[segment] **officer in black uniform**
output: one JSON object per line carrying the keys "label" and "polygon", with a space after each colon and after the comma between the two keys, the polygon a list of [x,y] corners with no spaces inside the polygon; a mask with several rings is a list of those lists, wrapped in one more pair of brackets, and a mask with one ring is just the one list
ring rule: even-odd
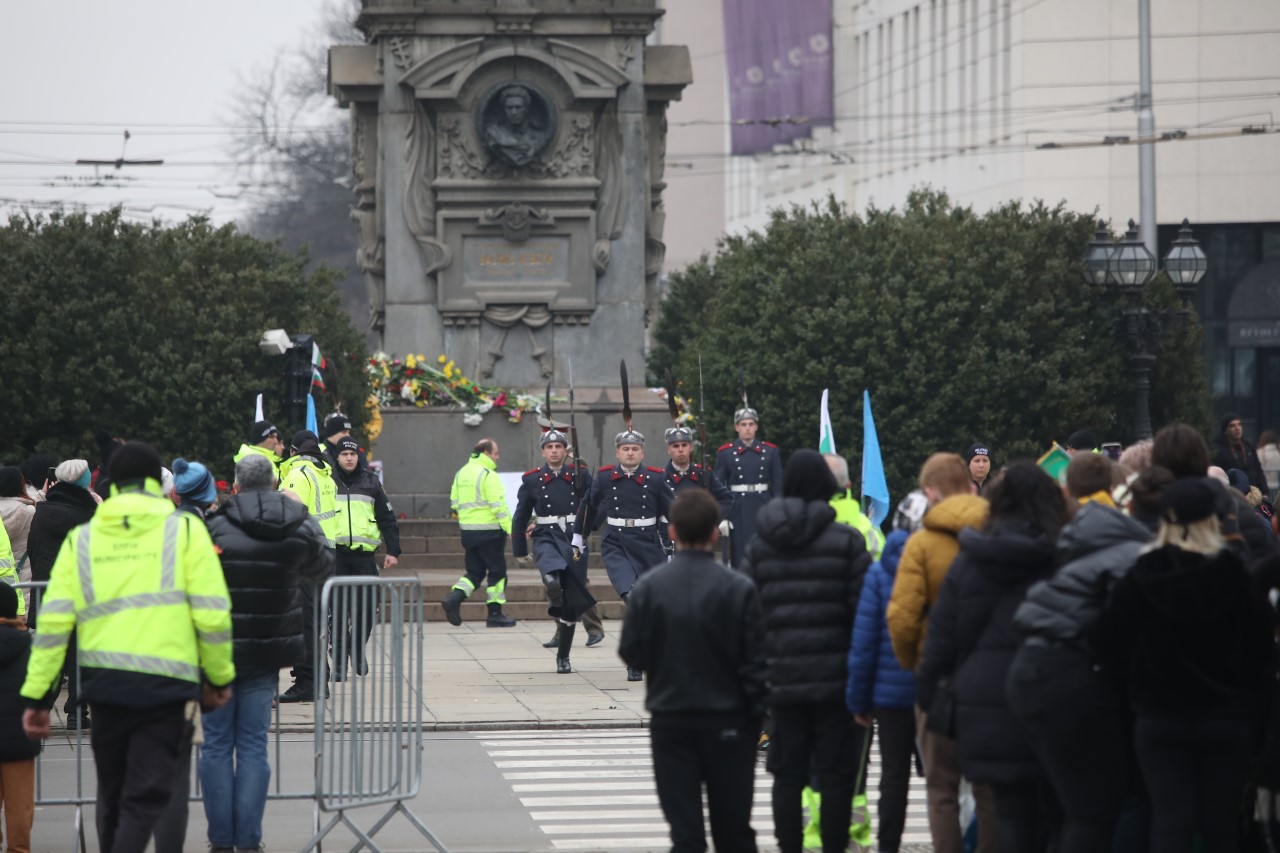
{"label": "officer in black uniform", "polygon": [[718,448],[714,473],[736,496],[730,513],[732,565],[741,567],[747,544],[754,538],[756,513],[773,497],[782,495],[783,468],[780,453],[776,445],[757,440],[758,414],[753,408],[745,407],[735,413],[735,429],[739,439]]}
{"label": "officer in black uniform", "polygon": [[[571,546],[585,559],[585,536],[602,524],[606,527],[601,542],[601,552],[611,584],[624,602],[640,575],[666,560],[659,529],[659,517],[667,518],[674,496],[663,469],[643,466],[645,437],[631,428],[615,436],[617,465],[603,466],[596,474],[579,509]],[[628,667],[628,681],[641,681],[643,676],[638,669]]]}
{"label": "officer in black uniform", "polygon": [[[717,502],[722,520],[727,520],[733,501],[733,494],[716,475],[714,471],[705,470],[702,464],[692,463],[692,433],[687,427],[676,426],[665,430],[667,449],[670,459],[665,468],[666,478],[676,496],[683,490],[691,488],[706,488]],[[727,536],[727,523],[722,521],[721,534]]]}
{"label": "officer in black uniform", "polygon": [[[512,521],[512,550],[517,561],[523,565],[533,560],[541,574],[550,601],[549,612],[558,621],[557,673],[565,674],[573,672],[569,657],[577,622],[595,602],[588,589],[586,560],[574,560],[570,538],[574,529],[576,511],[573,461],[566,463],[568,437],[554,427],[543,432],[540,440],[541,452],[546,464],[525,473],[518,491],[517,504]],[[532,535],[526,538],[526,530],[532,521]],[[533,555],[528,555],[531,538]]]}

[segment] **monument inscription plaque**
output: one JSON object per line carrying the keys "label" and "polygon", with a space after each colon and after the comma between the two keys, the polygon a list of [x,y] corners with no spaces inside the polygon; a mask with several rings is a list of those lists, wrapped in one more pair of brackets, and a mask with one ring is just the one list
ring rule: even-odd
{"label": "monument inscription plaque", "polygon": [[555,236],[530,239],[521,243],[515,243],[499,238],[464,236],[462,240],[464,285],[522,283],[559,286],[567,285],[569,275],[570,242],[568,236]]}

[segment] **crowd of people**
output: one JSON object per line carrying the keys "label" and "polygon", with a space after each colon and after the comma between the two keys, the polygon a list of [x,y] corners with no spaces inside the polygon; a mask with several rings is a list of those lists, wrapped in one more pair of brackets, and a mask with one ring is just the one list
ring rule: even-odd
{"label": "crowd of people", "polygon": [[[0,766],[7,850],[28,853],[34,815],[35,759],[54,726],[50,711],[65,688],[64,725],[91,739],[97,778],[96,826],[100,849],[112,853],[179,853],[185,849],[192,743],[203,743],[198,767],[211,851],[241,853],[262,849],[263,817],[269,785],[268,734],[274,702],[314,701],[317,629],[313,609],[316,588],[330,575],[377,576],[374,551],[385,544],[385,567],[394,566],[399,552],[397,517],[341,414],[326,419],[323,443],[312,431],[300,431],[286,444],[273,424],[257,421],[234,458],[234,482],[224,494],[207,465],[180,457],[165,468],[158,453],[145,443],[99,434],[100,464],[38,455],[0,471]],[[367,646],[375,620],[373,595],[333,616],[330,679],[336,682],[368,674]],[[279,694],[280,671],[291,666],[295,683]],[[20,580],[44,591],[15,590]]]}
{"label": "crowd of people", "polygon": [[1030,460],[994,466],[991,447],[977,442],[964,454],[934,453],[921,466],[918,491],[904,499],[882,548],[835,516],[844,491],[819,453],[799,449],[786,461],[782,489],[755,516],[755,536],[731,571],[714,559],[719,513],[705,490],[682,496],[669,509],[677,558],[643,574],[632,587],[619,653],[648,679],[655,775],[675,851],[705,851],[698,781],[704,784],[716,850],[751,851],[749,732],[767,729],[774,830],[781,853],[818,848],[827,853],[871,843],[858,835],[870,748],[880,751],[875,850],[901,849],[912,771],[924,774],[930,835],[937,853],[1263,851],[1280,845],[1280,702],[1276,702],[1280,529],[1271,507],[1275,473],[1265,433],[1260,451],[1244,439],[1239,418],[1228,414],[1210,444],[1193,428],[1177,423],[1130,447],[1103,453],[1087,430],[1072,436],[1061,482]]}

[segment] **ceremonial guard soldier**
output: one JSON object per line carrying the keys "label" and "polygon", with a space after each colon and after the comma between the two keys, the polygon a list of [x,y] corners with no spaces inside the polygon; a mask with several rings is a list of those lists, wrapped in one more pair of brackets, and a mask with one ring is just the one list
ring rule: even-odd
{"label": "ceremonial guard soldier", "polygon": [[665,430],[667,449],[670,459],[665,469],[666,478],[675,495],[688,488],[706,488],[718,504],[722,521],[721,530],[722,535],[727,535],[727,521],[733,501],[733,492],[711,471],[692,461],[692,432],[686,427],[678,425]]}
{"label": "ceremonial guard soldier", "polygon": [[732,564],[736,567],[741,567],[747,544],[754,538],[756,513],[773,497],[782,495],[783,469],[780,452],[775,444],[756,440],[758,414],[754,409],[744,406],[735,413],[735,429],[739,439],[718,448],[714,473],[736,496],[730,512]]}
{"label": "ceremonial guard soldier", "polygon": [[[663,469],[643,466],[645,437],[629,427],[615,437],[617,464],[602,467],[594,477],[579,510],[571,542],[577,556],[585,559],[585,537],[598,526],[606,526],[601,541],[601,553],[611,583],[624,602],[639,576],[651,568],[666,561],[659,530],[659,517],[667,517],[674,496]],[[641,681],[643,676],[638,669],[628,667],[628,681]]]}
{"label": "ceremonial guard soldier", "polygon": [[[577,507],[575,476],[590,476],[576,470],[573,460],[566,462],[569,440],[565,433],[553,427],[543,432],[540,440],[541,452],[546,464],[524,473],[518,492],[517,503],[512,522],[512,550],[517,561],[524,566],[532,559],[540,572],[550,600],[549,613],[558,621],[557,673],[565,674],[573,672],[569,658],[577,622],[595,603],[588,589],[586,560],[574,558],[570,538],[573,534]],[[532,522],[532,534],[525,535]],[[530,539],[533,553],[530,557]]]}

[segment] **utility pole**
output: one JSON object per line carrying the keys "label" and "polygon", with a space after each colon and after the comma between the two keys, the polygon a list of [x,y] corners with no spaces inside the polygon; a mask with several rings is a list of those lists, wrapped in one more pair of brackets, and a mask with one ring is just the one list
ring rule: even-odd
{"label": "utility pole", "polygon": [[1138,0],[1140,81],[1136,105],[1138,113],[1138,137],[1143,140],[1139,145],[1140,219],[1139,229],[1141,241],[1153,257],[1159,257],[1157,239],[1155,146],[1152,140],[1154,136],[1154,120],[1152,108],[1151,39],[1150,0]]}

